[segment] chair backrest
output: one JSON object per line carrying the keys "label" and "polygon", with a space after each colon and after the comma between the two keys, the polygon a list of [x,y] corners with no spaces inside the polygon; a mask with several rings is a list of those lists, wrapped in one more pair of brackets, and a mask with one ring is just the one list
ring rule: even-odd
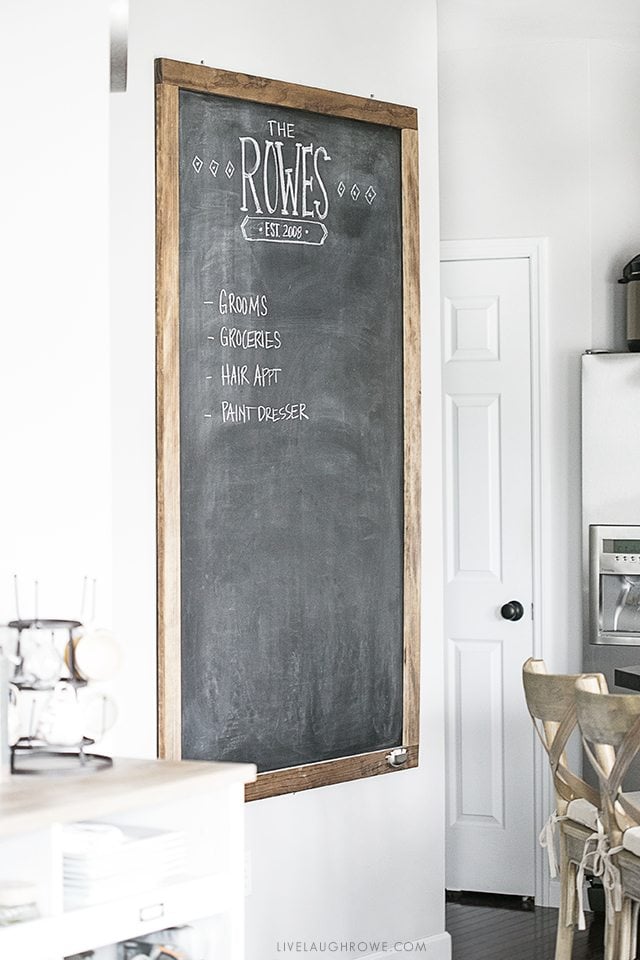
{"label": "chair backrest", "polygon": [[[564,815],[569,802],[574,799],[585,798],[599,808],[600,794],[569,768],[565,748],[577,724],[576,705],[576,681],[585,675],[557,675],[547,673],[545,661],[529,658],[523,666],[523,683],[526,702],[536,730],[547,752],[552,772],[558,815]],[[600,683],[606,688],[605,678],[601,675],[591,675]]]}
{"label": "chair backrest", "polygon": [[588,757],[598,776],[600,785],[601,803],[606,829],[610,836],[612,845],[617,844],[622,832],[629,827],[640,824],[640,809],[625,796],[622,790],[625,776],[631,762],[640,749],[640,697],[636,694],[612,694],[600,692],[592,677],[585,676],[576,680],[576,705],[577,717]]}

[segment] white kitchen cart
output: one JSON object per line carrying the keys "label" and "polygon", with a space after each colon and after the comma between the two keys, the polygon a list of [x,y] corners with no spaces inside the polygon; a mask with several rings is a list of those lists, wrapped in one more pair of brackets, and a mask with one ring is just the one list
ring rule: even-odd
{"label": "white kitchen cart", "polygon": [[[96,950],[96,960],[115,959],[117,942],[173,926],[193,925],[204,947],[199,952],[204,960],[242,960],[244,953],[244,784],[255,780],[256,768],[250,764],[120,759],[108,770],[83,775],[56,777],[17,774],[0,784],[0,881],[23,880],[38,883],[40,918],[0,928],[0,957],[24,960],[58,960],[88,950]],[[61,825],[78,820],[102,821],[120,825],[139,825],[164,830],[183,830],[187,839],[187,871],[184,877],[167,885],[81,909],[64,910]]]}

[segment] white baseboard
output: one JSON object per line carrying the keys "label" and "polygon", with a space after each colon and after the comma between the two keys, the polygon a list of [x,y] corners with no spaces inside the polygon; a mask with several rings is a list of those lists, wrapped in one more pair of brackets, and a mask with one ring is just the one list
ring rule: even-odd
{"label": "white baseboard", "polygon": [[449,933],[445,932],[434,936],[416,941],[407,942],[402,945],[404,949],[370,955],[361,960],[451,960],[451,939]]}

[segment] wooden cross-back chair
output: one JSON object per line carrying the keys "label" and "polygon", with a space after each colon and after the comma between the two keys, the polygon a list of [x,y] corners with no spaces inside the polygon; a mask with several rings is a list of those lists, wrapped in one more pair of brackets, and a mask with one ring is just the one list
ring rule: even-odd
{"label": "wooden cross-back chair", "polygon": [[586,753],[599,779],[602,816],[609,843],[610,879],[613,893],[620,895],[620,918],[617,924],[615,947],[611,954],[614,960],[631,960],[636,956],[637,942],[637,924],[640,901],[640,792],[623,792],[623,785],[631,763],[640,750],[640,697],[636,694],[615,694],[603,693],[588,675],[576,681],[576,709]]}
{"label": "wooden cross-back chair", "polygon": [[[543,832],[545,844],[548,848],[552,877],[555,865],[553,823],[557,823],[559,838],[559,867],[561,894],[555,954],[555,960],[570,960],[575,926],[578,921],[578,905],[576,889],[578,871],[585,852],[585,845],[597,830],[600,793],[569,768],[566,752],[566,747],[577,725],[575,693],[576,682],[582,675],[559,675],[547,673],[545,662],[531,658],[523,665],[523,682],[527,706],[550,763],[556,800],[556,811]],[[607,685],[602,675],[591,675],[596,683]]]}

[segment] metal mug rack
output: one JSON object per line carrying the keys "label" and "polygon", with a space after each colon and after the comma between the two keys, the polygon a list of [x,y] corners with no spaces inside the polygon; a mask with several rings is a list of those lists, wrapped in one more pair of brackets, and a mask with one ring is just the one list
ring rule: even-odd
{"label": "metal mug rack", "polygon": [[11,748],[10,764],[12,773],[47,776],[76,775],[80,773],[90,773],[111,767],[113,763],[112,759],[104,755],[87,752],[86,748],[95,742],[85,736],[80,743],[69,747],[52,747],[52,745],[34,737],[21,737]]}
{"label": "metal mug rack", "polygon": [[[63,681],[76,689],[86,686],[88,681],[80,673],[77,666],[75,653],[74,632],[84,624],[78,620],[36,617],[11,621],[6,625],[17,632],[14,655],[11,659],[14,665],[11,683],[21,691],[42,692],[53,691],[58,683]],[[112,758],[87,751],[95,741],[85,736],[76,744],[62,746],[45,741],[35,735],[32,724],[29,735],[21,737],[10,749],[10,769],[13,774],[66,775],[95,772],[112,766]],[[44,681],[25,670],[24,632],[36,630],[47,632],[66,631],[68,635],[64,648],[64,654],[60,659],[61,666],[60,675],[54,679]]]}

